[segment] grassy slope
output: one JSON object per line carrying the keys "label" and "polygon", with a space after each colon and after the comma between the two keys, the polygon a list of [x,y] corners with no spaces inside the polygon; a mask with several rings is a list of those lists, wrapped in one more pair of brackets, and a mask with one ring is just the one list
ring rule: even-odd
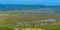
{"label": "grassy slope", "polygon": [[[7,11],[7,13],[5,10],[4,12],[0,12],[0,26],[7,26],[5,25],[9,26],[14,27],[10,25],[12,23],[16,23],[20,22],[24,21],[22,22],[28,21],[32,21],[39,20],[52,19],[60,18],[60,15],[56,14],[55,15],[53,14],[25,14],[25,15],[20,12]],[[59,28],[59,24],[55,25],[52,25],[54,26],[48,25],[43,25],[35,26],[31,26],[28,28],[33,27],[34,29],[34,27],[38,28],[42,28],[50,30],[56,30],[57,27],[57,30],[59,30],[60,26]],[[24,28],[25,27],[26,28],[28,26],[23,26],[20,28]],[[9,23],[8,25],[7,22]]]}

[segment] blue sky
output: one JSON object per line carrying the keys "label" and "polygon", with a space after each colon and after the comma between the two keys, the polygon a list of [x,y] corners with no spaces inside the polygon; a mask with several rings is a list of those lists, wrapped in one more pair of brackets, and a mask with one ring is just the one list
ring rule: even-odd
{"label": "blue sky", "polygon": [[40,4],[51,5],[60,5],[60,0],[0,0],[0,4]]}

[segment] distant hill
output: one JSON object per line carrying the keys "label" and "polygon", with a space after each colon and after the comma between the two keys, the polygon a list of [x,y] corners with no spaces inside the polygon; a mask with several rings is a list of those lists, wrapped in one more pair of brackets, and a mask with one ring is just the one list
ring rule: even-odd
{"label": "distant hill", "polygon": [[8,10],[6,9],[11,10],[9,9],[13,10],[17,10],[15,9],[20,10],[27,10],[36,9],[45,8],[49,8],[58,9],[56,8],[60,9],[60,6],[52,6],[40,5],[29,5],[17,4],[0,4],[0,9],[3,10]]}
{"label": "distant hill", "polygon": [[0,4],[0,9],[3,10],[29,10],[34,9],[45,8],[47,6],[43,5],[27,5],[15,4]]}
{"label": "distant hill", "polygon": [[41,11],[45,13],[46,12],[55,12],[60,13],[60,5],[53,6],[41,5],[29,5],[17,4],[0,4],[0,11],[29,11],[27,12],[32,11],[32,12],[36,11],[39,12],[37,11],[41,12]]}

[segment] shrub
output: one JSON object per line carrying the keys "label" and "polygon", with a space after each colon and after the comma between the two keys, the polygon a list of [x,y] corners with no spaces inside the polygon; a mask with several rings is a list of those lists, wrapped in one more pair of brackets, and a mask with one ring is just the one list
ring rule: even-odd
{"label": "shrub", "polygon": [[0,27],[0,30],[15,30],[13,28],[5,27]]}

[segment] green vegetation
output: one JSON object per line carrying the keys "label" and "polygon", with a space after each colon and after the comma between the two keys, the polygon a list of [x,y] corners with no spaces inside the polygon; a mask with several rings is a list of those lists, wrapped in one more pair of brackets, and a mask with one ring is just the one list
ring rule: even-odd
{"label": "green vegetation", "polygon": [[12,26],[6,25],[1,25],[0,23],[0,30],[14,30]]}
{"label": "green vegetation", "polygon": [[36,28],[37,30],[37,28],[41,29],[52,30],[60,30],[60,24],[56,24],[52,25],[40,25],[28,26],[22,26],[18,28]]}
{"label": "green vegetation", "polygon": [[[11,24],[19,23],[20,22],[26,22],[33,21],[44,20],[51,19],[55,19],[60,18],[60,14],[24,14],[20,12],[7,11],[2,11],[4,12],[0,12],[0,29],[3,30],[13,30],[13,28],[18,28]],[[55,24],[53,25],[40,25],[28,26],[19,26],[19,28],[39,28],[49,30],[60,30],[60,24]]]}

